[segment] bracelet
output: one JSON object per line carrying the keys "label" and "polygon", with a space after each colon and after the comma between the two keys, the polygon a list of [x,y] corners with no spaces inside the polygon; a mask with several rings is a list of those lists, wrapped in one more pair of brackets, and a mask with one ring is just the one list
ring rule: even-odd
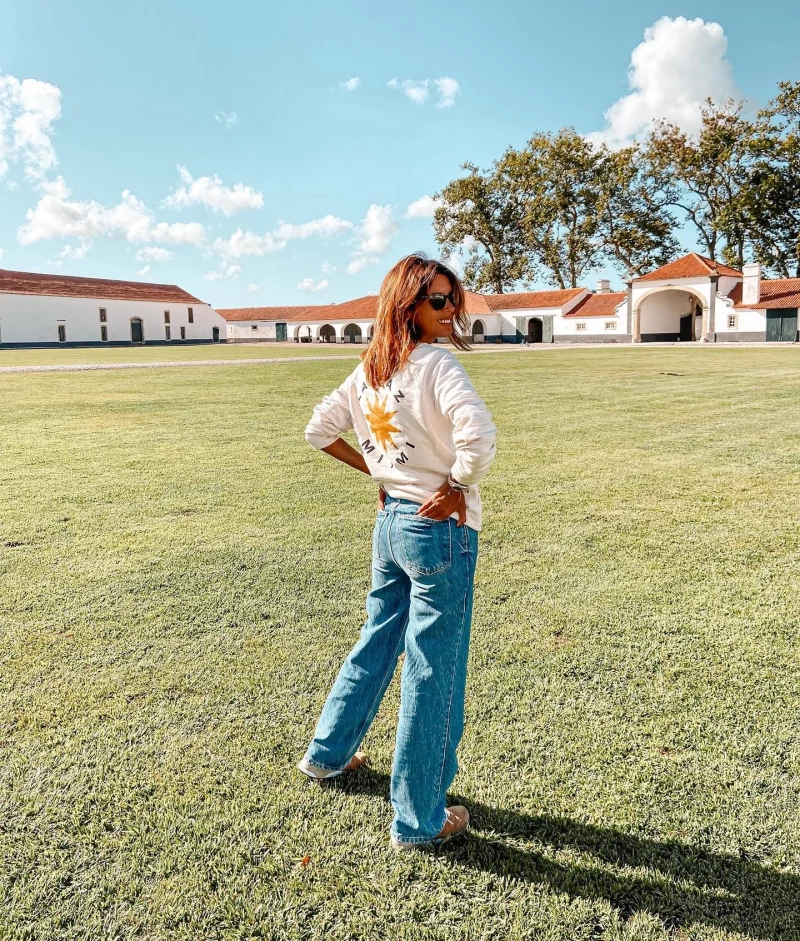
{"label": "bracelet", "polygon": [[457,481],[449,474],[447,482],[451,489],[464,493],[469,492],[469,487],[461,482]]}

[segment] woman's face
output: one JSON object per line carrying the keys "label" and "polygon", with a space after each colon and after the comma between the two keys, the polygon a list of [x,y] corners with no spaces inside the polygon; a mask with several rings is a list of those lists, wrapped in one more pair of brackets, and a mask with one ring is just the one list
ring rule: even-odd
{"label": "woman's face", "polygon": [[[423,300],[417,304],[415,319],[422,332],[419,342],[431,342],[438,337],[448,337],[452,335],[453,331],[452,315],[454,311],[454,306],[449,296],[443,309],[438,311],[433,309],[429,300]],[[449,277],[439,272],[435,277],[427,293],[447,295],[453,292]]]}

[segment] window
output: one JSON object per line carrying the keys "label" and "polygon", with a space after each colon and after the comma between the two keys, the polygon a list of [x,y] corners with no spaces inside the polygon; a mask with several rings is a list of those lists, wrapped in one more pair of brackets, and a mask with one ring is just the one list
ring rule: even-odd
{"label": "window", "polygon": [[108,339],[107,328],[107,324],[101,324],[100,333],[101,341],[107,341]]}
{"label": "window", "polygon": [[65,323],[58,323],[58,338],[59,342],[66,342],[66,328]]}
{"label": "window", "polygon": [[734,330],[737,329],[737,325],[738,317],[737,315],[728,315],[728,329]]}
{"label": "window", "polygon": [[164,323],[166,324],[170,324],[170,311],[166,310],[165,312],[164,310]]}
{"label": "window", "polygon": [[189,306],[188,311],[188,323],[192,324],[194,321],[193,308]]}
{"label": "window", "polygon": [[252,330],[259,330],[258,325],[254,324],[250,326]]}
{"label": "window", "polygon": [[615,331],[617,328],[617,321],[605,321],[605,331]]}
{"label": "window", "polygon": [[107,308],[99,308],[99,320],[101,324],[105,324],[107,321]]}
{"label": "window", "polygon": [[587,327],[587,326],[586,322],[576,322],[575,327],[576,331],[585,331]]}
{"label": "window", "polygon": [[184,340],[186,339],[186,327],[181,325],[180,330],[181,339]]}
{"label": "window", "polygon": [[167,324],[165,327],[165,339],[168,341],[172,340],[171,339],[171,330],[170,325]]}

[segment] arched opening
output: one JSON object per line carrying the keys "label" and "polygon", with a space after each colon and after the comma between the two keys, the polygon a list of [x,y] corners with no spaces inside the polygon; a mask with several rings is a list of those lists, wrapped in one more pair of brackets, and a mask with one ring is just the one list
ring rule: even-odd
{"label": "arched opening", "polygon": [[642,298],[634,315],[634,340],[637,333],[635,325],[638,320],[638,334],[642,342],[693,342],[701,339],[703,334],[703,320],[707,313],[704,299],[690,290],[674,288],[664,288],[656,290]]}
{"label": "arched opening", "polygon": [[351,323],[345,326],[343,333],[344,333],[344,342],[355,343],[362,343],[362,332],[360,327],[356,324]]}
{"label": "arched opening", "polygon": [[321,342],[328,343],[335,343],[336,339],[334,327],[329,324],[324,324],[319,329],[319,338]]}
{"label": "arched opening", "polygon": [[484,342],[485,330],[483,322],[481,320],[477,320],[473,323],[472,330],[472,338],[473,342]]}
{"label": "arched opening", "polygon": [[543,343],[543,322],[541,318],[532,318],[528,321],[527,338],[528,343]]}
{"label": "arched opening", "polygon": [[367,338],[367,342],[371,341],[374,335],[374,324],[372,324],[369,328]]}
{"label": "arched opening", "polygon": [[131,343],[134,344],[144,344],[144,339],[143,322],[141,318],[135,318],[130,319]]}
{"label": "arched opening", "polygon": [[312,342],[312,332],[310,327],[306,324],[301,324],[296,327],[294,331],[294,338],[295,342],[306,343]]}

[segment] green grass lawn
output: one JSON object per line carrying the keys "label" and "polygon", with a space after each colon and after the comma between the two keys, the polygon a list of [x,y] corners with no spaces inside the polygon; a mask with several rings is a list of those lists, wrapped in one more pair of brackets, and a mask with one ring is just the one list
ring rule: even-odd
{"label": "green grass lawn", "polygon": [[201,344],[181,345],[179,341],[171,345],[132,347],[51,348],[7,349],[0,350],[0,367],[7,366],[100,363],[171,362],[182,362],[239,359],[250,359],[294,356],[345,355],[356,356],[363,347],[355,345],[327,344],[266,343],[260,344]]}
{"label": "green grass lawn", "polygon": [[605,349],[464,358],[499,427],[498,457],[485,483],[461,768],[448,799],[472,810],[471,831],[431,854],[396,855],[389,849],[389,783],[399,700],[399,668],[365,743],[371,766],[319,789],[296,770],[340,663],[359,635],[367,589],[375,491],[370,481],[309,447],[302,434],[313,405],[349,373],[353,362],[0,376],[0,938],[57,941],[93,939],[595,939],[800,939],[800,527],[800,353],[795,349]]}

